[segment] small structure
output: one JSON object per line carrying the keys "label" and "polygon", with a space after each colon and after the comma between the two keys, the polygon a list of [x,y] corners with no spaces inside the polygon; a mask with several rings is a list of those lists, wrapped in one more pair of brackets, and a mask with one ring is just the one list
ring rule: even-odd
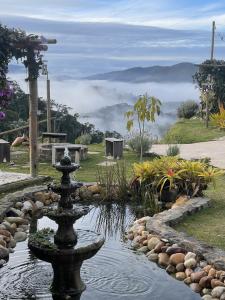
{"label": "small structure", "polygon": [[9,142],[6,141],[2,139],[0,139],[0,163],[5,162],[10,162],[10,146]]}
{"label": "small structure", "polygon": [[43,144],[44,138],[48,138],[49,139],[49,143],[51,143],[51,138],[52,140],[53,138],[55,143],[57,138],[59,141],[60,142],[66,142],[67,138],[67,134],[65,133],[57,133],[45,132],[43,133],[42,134],[42,142]]}
{"label": "small structure", "polygon": [[106,150],[106,156],[111,156],[115,159],[124,157],[123,156],[123,145],[124,141],[123,139],[111,138],[105,138]]}
{"label": "small structure", "polygon": [[54,165],[61,160],[64,154],[65,149],[67,148],[70,154],[71,160],[71,161],[75,163],[79,163],[81,159],[82,160],[83,160],[87,158],[88,147],[84,145],[78,144],[59,144],[57,145],[53,145],[52,148],[52,164]]}

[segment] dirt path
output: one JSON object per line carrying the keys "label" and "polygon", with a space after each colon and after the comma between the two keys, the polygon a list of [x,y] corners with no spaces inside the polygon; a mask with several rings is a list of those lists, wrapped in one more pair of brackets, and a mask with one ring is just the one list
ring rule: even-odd
{"label": "dirt path", "polygon": [[[188,144],[183,144],[179,145],[180,149],[180,156],[185,159],[200,158],[210,157],[211,159],[211,164],[217,167],[224,168],[225,170],[225,140],[223,137],[223,139],[212,141],[198,143]],[[154,152],[158,154],[165,155],[168,148],[168,145],[160,144],[156,145],[153,145],[152,149],[151,147],[151,152]],[[197,131],[196,134],[198,134]]]}

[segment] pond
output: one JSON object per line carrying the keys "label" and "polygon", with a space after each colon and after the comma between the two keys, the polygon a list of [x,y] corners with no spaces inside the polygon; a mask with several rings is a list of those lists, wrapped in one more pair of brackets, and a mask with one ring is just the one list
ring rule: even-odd
{"label": "pond", "polygon": [[[106,240],[104,245],[100,251],[91,259],[84,262],[81,273],[83,279],[87,286],[81,297],[81,300],[138,300],[164,300],[196,300],[202,298],[190,290],[185,284],[174,279],[156,265],[148,260],[144,255],[138,255],[129,247],[129,243],[123,240],[123,232],[126,228],[135,218],[135,214],[132,208],[127,205],[122,207],[113,205],[102,205],[95,207],[93,206],[90,212],[75,223],[76,229],[86,230],[88,229],[101,232],[105,236]],[[52,279],[52,269],[51,265],[39,260],[32,255],[27,246],[27,241],[16,244],[15,252],[11,254],[8,264],[0,269],[0,299],[52,299],[49,289]],[[56,223],[44,217],[37,220],[37,225],[38,229],[49,227],[56,229]]]}

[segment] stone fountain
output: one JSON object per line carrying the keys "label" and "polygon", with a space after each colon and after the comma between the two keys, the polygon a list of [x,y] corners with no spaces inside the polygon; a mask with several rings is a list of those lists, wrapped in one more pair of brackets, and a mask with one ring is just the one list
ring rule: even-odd
{"label": "stone fountain", "polygon": [[77,234],[73,226],[76,220],[87,214],[89,211],[89,207],[73,208],[72,200],[70,195],[76,191],[82,184],[77,182],[71,181],[70,173],[78,169],[80,165],[72,163],[67,148],[64,153],[64,156],[59,163],[55,166],[58,171],[62,172],[61,182],[61,186],[51,185],[52,191],[61,195],[57,208],[48,208],[44,214],[49,218],[58,224],[58,228],[56,232],[52,230],[48,229],[41,230],[30,236],[29,243],[29,247],[30,249],[36,257],[52,264],[53,272],[54,273],[53,280],[51,287],[51,291],[54,299],[80,299],[81,294],[85,289],[85,285],[81,279],[80,272],[83,261],[92,257],[97,253],[104,243],[104,239],[99,234],[93,233],[92,238],[88,238],[86,244],[79,245],[79,239],[85,240],[85,233],[83,230],[81,233]]}

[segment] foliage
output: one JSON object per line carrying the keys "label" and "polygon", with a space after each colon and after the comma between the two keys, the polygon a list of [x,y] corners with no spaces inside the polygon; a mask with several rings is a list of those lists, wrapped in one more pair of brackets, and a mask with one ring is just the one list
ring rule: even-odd
{"label": "foliage", "polygon": [[110,137],[115,138],[121,139],[122,137],[122,135],[116,131],[106,131],[105,134],[105,138],[112,138]]}
{"label": "foliage", "polygon": [[210,119],[213,125],[221,129],[225,129],[225,110],[223,106],[221,105],[219,109],[219,113],[217,113],[211,114]]}
{"label": "foliage", "polygon": [[137,178],[141,185],[150,185],[153,189],[157,189],[161,193],[165,187],[170,189],[174,188],[178,190],[181,194],[185,194],[192,197],[198,195],[202,195],[202,191],[206,189],[208,184],[211,182],[215,182],[215,178],[224,174],[224,171],[218,169],[210,166],[202,162],[198,161],[190,161],[178,159],[177,157],[162,157],[162,158],[151,161],[141,163],[137,164],[134,164],[134,174],[135,178]]}
{"label": "foliage", "polygon": [[218,112],[221,104],[225,104],[225,96],[224,98],[225,92],[225,61],[223,60],[216,60],[214,59],[213,61],[209,60],[204,61],[199,67],[199,71],[194,75],[194,80],[197,84],[201,92],[204,92],[207,87],[205,84],[208,82],[209,75],[212,81],[211,89],[215,96],[212,109],[212,112]]}
{"label": "foliage", "polygon": [[173,125],[172,125],[165,135],[161,141],[161,143],[172,144],[182,144],[202,142],[213,140],[225,136],[224,132],[212,126],[211,121],[208,128],[205,127],[205,122],[200,119],[190,119],[192,120],[185,119],[181,119],[183,120],[179,120]]}
{"label": "foliage", "polygon": [[79,144],[88,145],[91,143],[92,138],[90,134],[84,134],[75,139],[75,143]]}
{"label": "foliage", "polygon": [[125,115],[127,119],[127,128],[129,132],[133,127],[134,125],[135,118],[137,118],[139,132],[140,140],[140,160],[142,160],[143,156],[143,142],[145,131],[145,126],[146,122],[155,122],[155,117],[160,114],[160,108],[161,104],[160,100],[154,97],[150,97],[146,94],[144,95],[139,97],[133,107],[133,110],[126,112]]}
{"label": "foliage", "polygon": [[198,111],[199,107],[197,103],[195,101],[191,100],[187,100],[186,102],[181,103],[177,110],[177,114],[178,118],[182,118],[189,119],[196,115]]}
{"label": "foliage", "polygon": [[135,135],[129,139],[128,142],[129,147],[134,151],[140,155],[142,150],[142,152],[143,154],[151,149],[153,142],[151,138],[149,136],[145,135],[142,137],[142,142],[140,135]]}
{"label": "foliage", "polygon": [[179,146],[175,144],[176,145],[169,145],[169,146],[166,153],[167,153],[167,156],[176,156],[180,154],[180,150]]}
{"label": "foliage", "polygon": [[91,143],[95,143],[98,144],[103,142],[104,134],[102,131],[98,130],[94,130],[90,133],[91,137]]}

